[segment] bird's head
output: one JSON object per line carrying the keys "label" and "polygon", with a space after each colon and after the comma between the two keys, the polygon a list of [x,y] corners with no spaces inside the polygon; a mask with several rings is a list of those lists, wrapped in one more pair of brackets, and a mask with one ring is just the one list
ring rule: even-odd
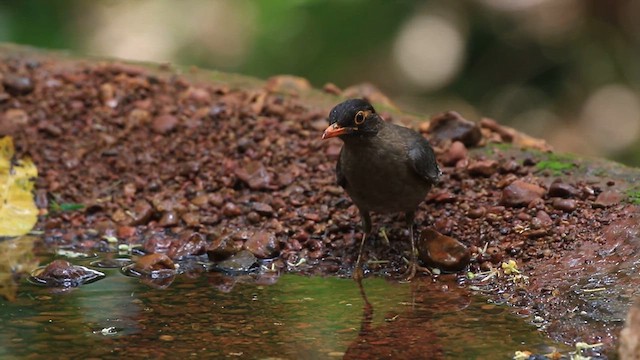
{"label": "bird's head", "polygon": [[326,139],[334,137],[339,137],[343,139],[356,136],[371,136],[378,133],[379,124],[382,120],[375,111],[371,104],[364,100],[360,99],[350,99],[335,106],[331,111],[329,115],[329,125],[322,135],[322,139]]}

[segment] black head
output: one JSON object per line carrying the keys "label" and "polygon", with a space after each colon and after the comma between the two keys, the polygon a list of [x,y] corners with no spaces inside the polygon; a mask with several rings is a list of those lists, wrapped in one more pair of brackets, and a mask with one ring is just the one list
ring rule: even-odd
{"label": "black head", "polygon": [[331,111],[329,115],[329,127],[324,131],[322,139],[325,139],[338,136],[342,138],[349,136],[371,136],[377,134],[379,123],[381,119],[371,104],[364,100],[360,99],[350,99],[335,106]]}

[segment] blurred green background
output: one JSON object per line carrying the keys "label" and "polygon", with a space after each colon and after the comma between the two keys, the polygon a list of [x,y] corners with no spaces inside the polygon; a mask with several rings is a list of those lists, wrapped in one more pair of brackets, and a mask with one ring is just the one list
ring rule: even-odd
{"label": "blurred green background", "polygon": [[362,82],[372,82],[403,109],[428,114],[453,109],[474,120],[487,116],[549,141],[557,150],[608,157],[634,165],[640,164],[640,1],[626,0],[453,0],[449,1],[323,0],[179,0],[112,0],[96,1],[74,0],[0,0],[0,41],[120,58],[185,64],[236,72],[263,78],[283,73],[305,76],[317,87],[331,81],[342,88]]}

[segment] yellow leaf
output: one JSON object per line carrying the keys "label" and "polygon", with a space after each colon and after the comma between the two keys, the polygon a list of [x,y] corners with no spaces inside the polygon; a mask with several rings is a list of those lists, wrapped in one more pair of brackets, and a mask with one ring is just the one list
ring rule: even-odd
{"label": "yellow leaf", "polygon": [[26,159],[20,160],[14,159],[14,152],[13,139],[7,136],[0,139],[0,237],[10,237],[23,235],[29,232],[36,223],[38,211],[35,204],[32,191],[34,186],[34,181],[37,176],[37,169],[30,159]]}
{"label": "yellow leaf", "polygon": [[19,284],[19,278],[30,273],[38,267],[38,259],[34,256],[33,251],[34,243],[38,238],[28,235],[1,241],[0,244],[0,298],[3,297],[10,301],[16,300],[16,295]]}

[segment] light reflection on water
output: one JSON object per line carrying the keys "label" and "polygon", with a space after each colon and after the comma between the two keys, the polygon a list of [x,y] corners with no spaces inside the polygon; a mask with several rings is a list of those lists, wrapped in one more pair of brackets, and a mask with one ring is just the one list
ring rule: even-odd
{"label": "light reflection on water", "polygon": [[[22,284],[15,303],[0,301],[0,358],[50,358],[54,354],[64,350],[64,357],[174,357],[283,358],[287,359],[376,358],[387,356],[399,358],[428,354],[427,358],[450,358],[509,359],[517,349],[546,353],[550,342],[525,321],[512,315],[509,307],[492,305],[452,283],[448,284],[449,290],[443,291],[441,282],[415,281],[411,284],[401,284],[373,278],[364,281],[365,290],[373,309],[372,313],[363,310],[363,301],[356,283],[350,279],[285,275],[271,286],[257,285],[248,278],[230,279],[218,273],[206,273],[194,278],[179,275],[169,288],[161,290],[148,287],[135,278],[124,276],[116,269],[102,269],[108,276],[104,279],[64,293],[52,293],[49,289],[26,283]],[[233,289],[219,290],[226,280]]]}

